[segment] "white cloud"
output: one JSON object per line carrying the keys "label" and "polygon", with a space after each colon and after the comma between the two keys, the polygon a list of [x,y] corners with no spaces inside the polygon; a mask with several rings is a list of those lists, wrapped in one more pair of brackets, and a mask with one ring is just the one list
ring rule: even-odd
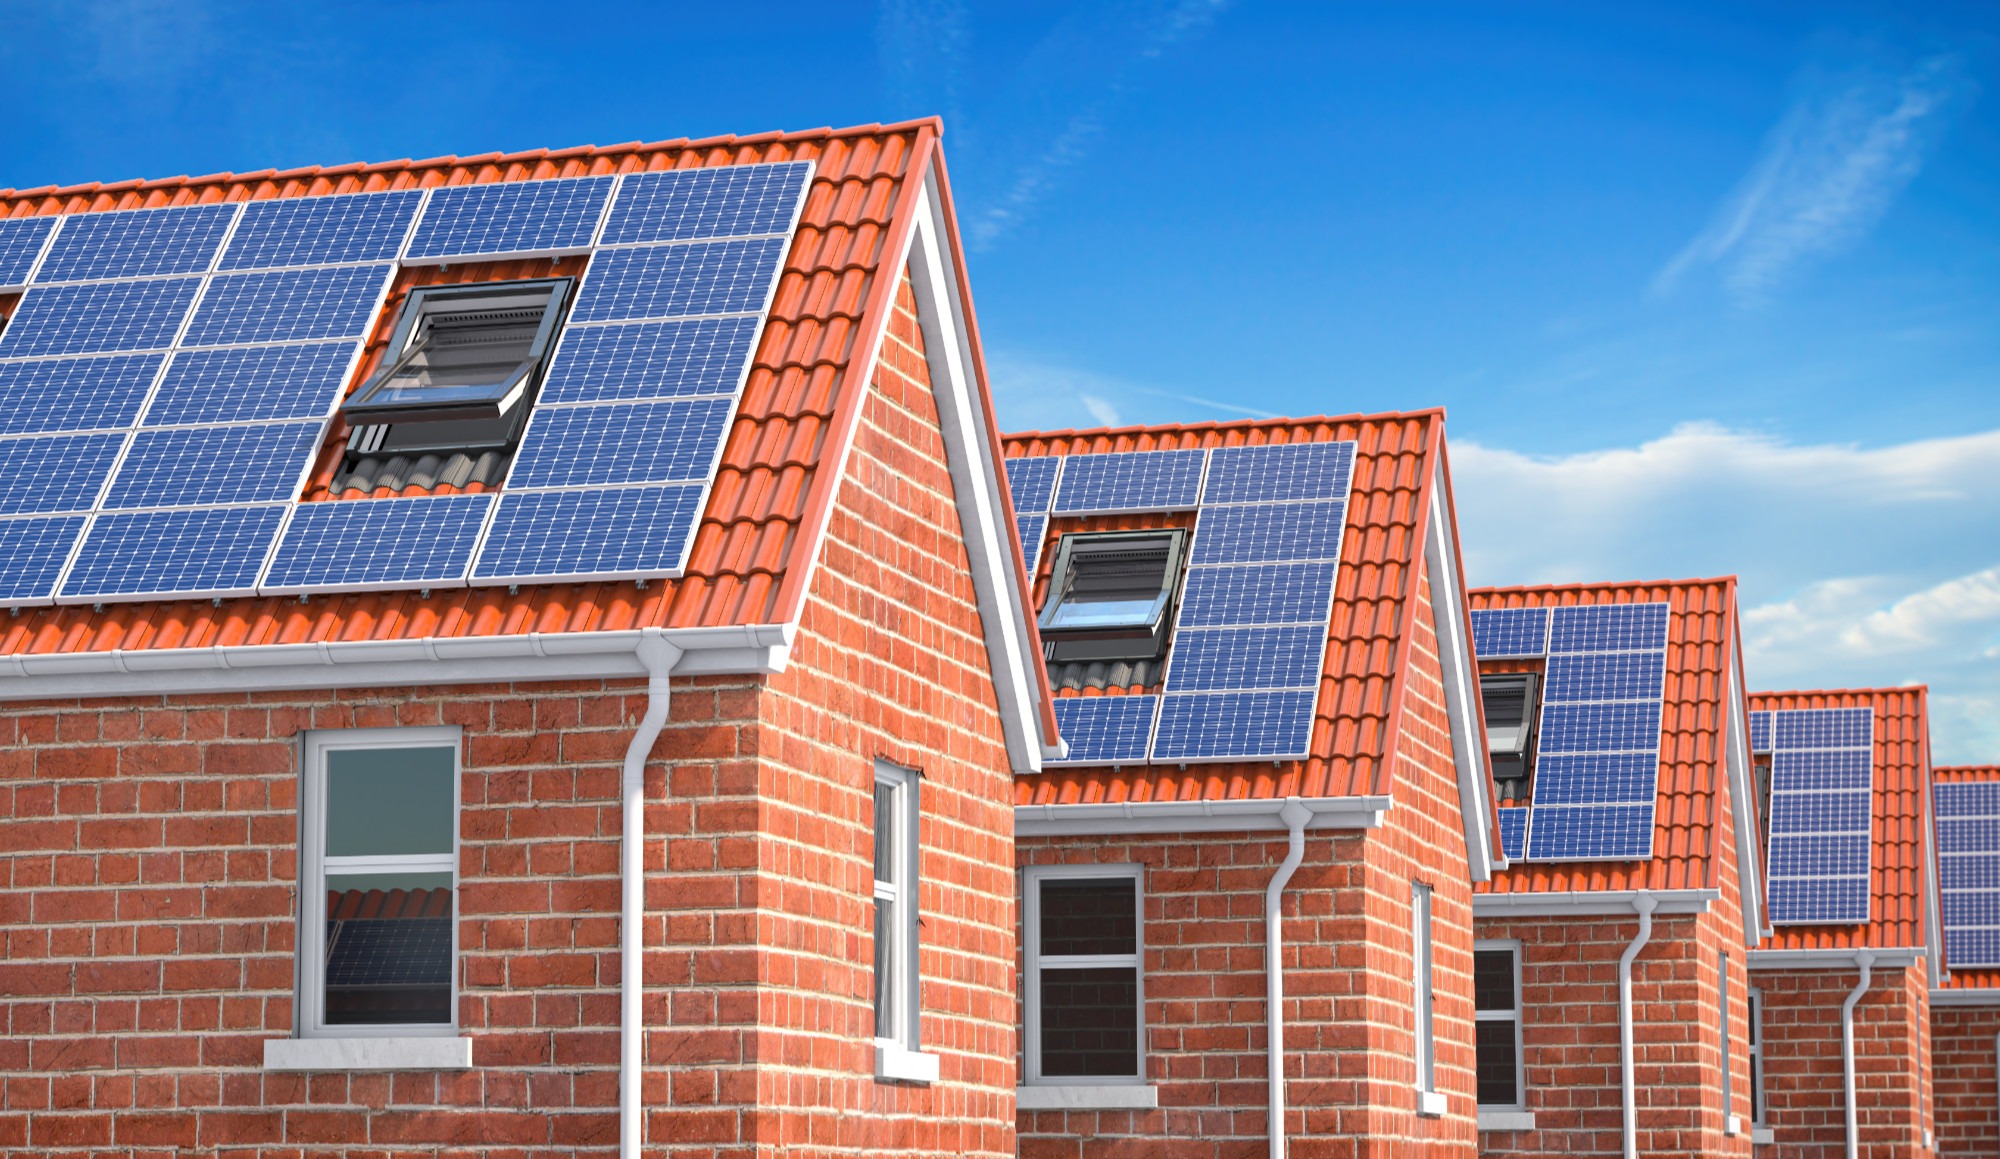
{"label": "white cloud", "polygon": [[1131,381],[1001,349],[988,349],[987,366],[1003,431],[1014,431],[1124,425],[1126,415],[1143,413],[1145,423],[1208,421],[1223,419],[1276,417],[1268,412],[1209,398],[1153,388]]}

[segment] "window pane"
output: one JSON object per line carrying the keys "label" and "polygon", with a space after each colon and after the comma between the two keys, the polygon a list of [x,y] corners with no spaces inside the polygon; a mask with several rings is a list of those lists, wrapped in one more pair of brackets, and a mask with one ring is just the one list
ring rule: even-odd
{"label": "window pane", "polygon": [[328,875],[325,974],[325,1022],[330,1025],[406,1024],[449,1023],[452,974],[452,873],[408,873],[404,874]]}
{"label": "window pane", "polygon": [[1156,588],[1141,595],[1110,593],[1099,595],[1082,595],[1073,593],[1063,599],[1048,625],[1055,628],[1082,628],[1128,626],[1150,626],[1165,603]]}
{"label": "window pane", "polygon": [[1046,879],[1041,883],[1040,932],[1040,954],[1047,956],[1136,954],[1137,948],[1135,878]]}
{"label": "window pane", "polygon": [[326,855],[331,857],[452,853],[455,830],[453,773],[454,753],[451,748],[331,750],[327,754],[327,790]]}
{"label": "window pane", "polygon": [[1085,969],[1042,969],[1040,973],[1041,995],[1041,1063],[1044,1076],[1132,1077],[1136,1073],[1138,1042],[1138,971],[1133,966]]}
{"label": "window pane", "polygon": [[874,792],[875,826],[874,855],[874,876],[877,881],[894,882],[894,857],[896,830],[899,819],[896,814],[896,786],[877,782]]}
{"label": "window pane", "polygon": [[1517,1085],[1515,1023],[1510,1020],[1484,1020],[1476,1023],[1477,1100],[1480,1105],[1517,1106],[1519,1099]]}
{"label": "window pane", "polygon": [[875,1036],[879,1038],[894,1038],[893,948],[895,913],[895,903],[877,898],[875,905],[874,968],[875,990]]}
{"label": "window pane", "polygon": [[1514,953],[1510,950],[1484,950],[1475,952],[1475,1004],[1478,1011],[1513,1011],[1515,1000],[1514,971]]}

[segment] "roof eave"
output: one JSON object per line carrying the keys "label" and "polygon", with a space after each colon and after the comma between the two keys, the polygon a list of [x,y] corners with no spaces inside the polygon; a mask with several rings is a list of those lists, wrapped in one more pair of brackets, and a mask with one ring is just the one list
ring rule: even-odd
{"label": "roof eave", "polygon": [[1473,896],[1474,918],[1578,917],[1635,915],[1638,900],[1649,898],[1655,902],[1654,913],[1660,915],[1706,914],[1721,897],[1717,889],[1642,889],[1569,892],[1480,893]]}
{"label": "roof eave", "polygon": [[1016,837],[1040,837],[1263,831],[1286,831],[1289,827],[1280,814],[1293,802],[1302,805],[1312,814],[1307,829],[1378,829],[1394,802],[1388,795],[1320,798],[1275,798],[1248,800],[1208,800],[1015,806]]}

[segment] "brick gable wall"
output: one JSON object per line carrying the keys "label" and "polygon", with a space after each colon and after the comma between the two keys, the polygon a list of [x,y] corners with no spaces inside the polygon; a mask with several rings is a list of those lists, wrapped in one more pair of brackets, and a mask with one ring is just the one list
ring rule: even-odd
{"label": "brick gable wall", "polygon": [[[1758,970],[1752,977],[1763,998],[1766,1118],[1779,1154],[1811,1158],[1844,1156],[1846,1135],[1840,1023],[1841,1006],[1859,979],[1856,968],[1788,971]],[[1853,1012],[1860,1154],[1865,1159],[1930,1155],[1924,1144],[1931,1053],[1926,968],[1922,965],[1901,969],[1875,969],[1868,989]]]}
{"label": "brick gable wall", "polygon": [[1930,1020],[1935,1097],[1935,1125],[1937,1154],[1948,1159],[1969,1159],[2000,1154],[2000,1065],[2000,1046],[2000,1007],[1932,1007]]}

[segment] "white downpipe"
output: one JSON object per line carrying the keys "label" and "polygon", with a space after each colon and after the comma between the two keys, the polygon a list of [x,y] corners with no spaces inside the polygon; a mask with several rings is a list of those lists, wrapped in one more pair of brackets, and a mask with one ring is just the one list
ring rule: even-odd
{"label": "white downpipe", "polygon": [[621,1001],[619,1094],[621,1159],[640,1159],[643,1139],[643,1111],[641,1097],[644,1039],[642,1020],[644,880],[643,850],[644,828],[644,771],[646,760],[667,719],[670,701],[669,673],[684,653],[657,628],[644,629],[635,650],[649,673],[647,707],[625,755],[622,780],[621,885]]}
{"label": "white downpipe", "polygon": [[1267,1045],[1269,1084],[1268,1117],[1269,1159],[1284,1159],[1286,1153],[1284,1076],[1281,895],[1304,855],[1304,828],[1314,814],[1295,797],[1288,799],[1278,817],[1289,829],[1289,850],[1267,886],[1265,913],[1267,952]]}
{"label": "white downpipe", "polygon": [[1639,916],[1639,928],[1635,937],[1621,955],[1618,968],[1620,1050],[1622,1093],[1622,1120],[1623,1154],[1626,1159],[1638,1159],[1636,1127],[1636,1089],[1631,972],[1634,960],[1651,939],[1653,913],[1658,903],[1653,897],[1641,895],[1632,903]]}
{"label": "white downpipe", "polygon": [[1854,1010],[1870,985],[1874,955],[1865,950],[1857,954],[1855,959],[1859,969],[1858,983],[1843,1002],[1841,1014],[1842,1057],[1845,1106],[1846,1156],[1850,1159],[1857,1159],[1859,1147],[1856,1068],[1854,1047],[1853,1022]]}

